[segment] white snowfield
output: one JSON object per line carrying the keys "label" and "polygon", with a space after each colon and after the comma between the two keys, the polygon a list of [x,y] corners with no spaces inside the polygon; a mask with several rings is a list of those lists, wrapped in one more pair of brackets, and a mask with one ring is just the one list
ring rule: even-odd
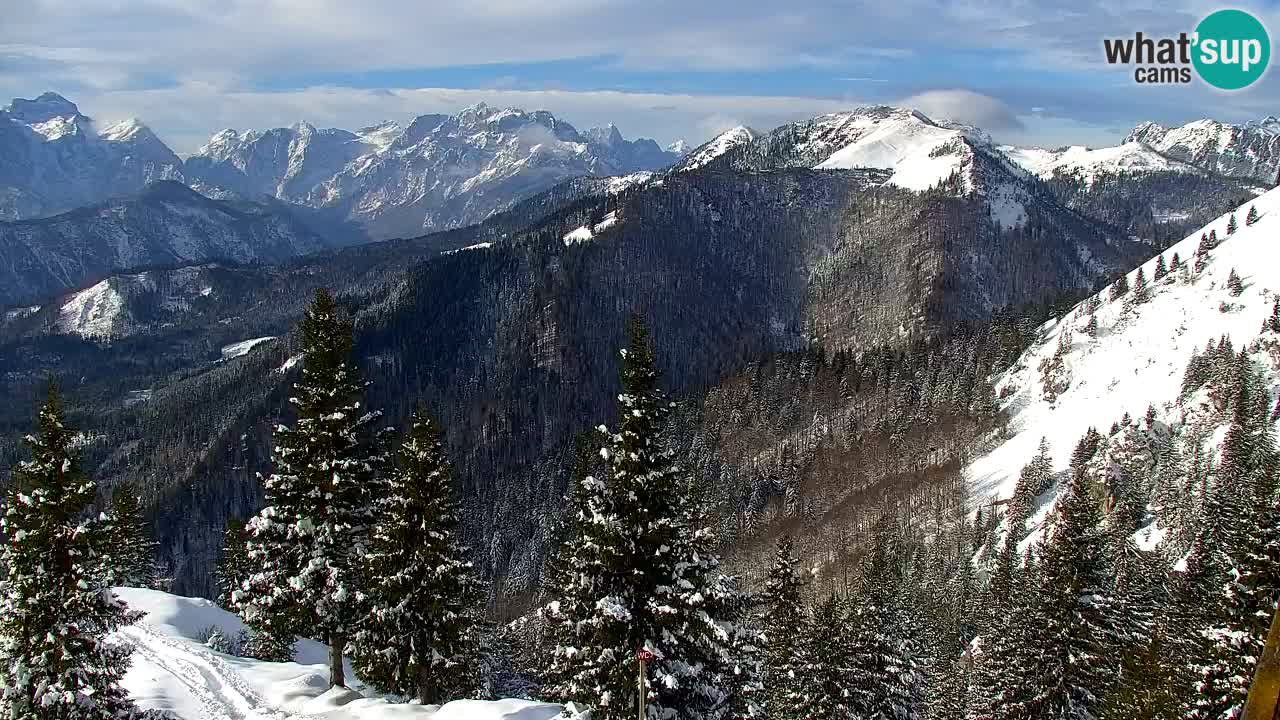
{"label": "white snowfield", "polygon": [[[295,645],[297,662],[273,663],[234,657],[210,650],[195,638],[212,625],[230,637],[245,629],[239,618],[204,599],[181,597],[146,589],[116,588],[114,592],[133,609],[148,613],[140,622],[119,632],[117,639],[133,645],[132,665],[124,680],[125,687],[142,708],[167,710],[182,720],[544,720],[560,716],[562,706],[523,700],[482,701],[460,700],[440,706],[395,702],[364,688],[328,691],[327,646],[305,639]],[[589,720],[589,714],[580,714],[576,720]]]}
{"label": "white snowfield", "polygon": [[1055,150],[1033,147],[1000,146],[999,150],[1024,169],[1046,180],[1057,174],[1080,176],[1087,184],[1092,184],[1101,173],[1109,174],[1170,171],[1201,175],[1206,173],[1194,166],[1165,157],[1141,142],[1127,142],[1117,146],[1097,148],[1074,146]]}
{"label": "white snowfield", "polygon": [[[1042,435],[1049,440],[1055,473],[1067,469],[1073,447],[1091,425],[1104,432],[1127,412],[1137,420],[1154,404],[1160,421],[1177,423],[1183,408],[1176,404],[1187,364],[1194,351],[1203,351],[1207,342],[1226,334],[1238,349],[1258,338],[1280,290],[1280,189],[1271,190],[1235,210],[1239,230],[1227,237],[1229,212],[1162,253],[1167,265],[1176,251],[1187,270],[1172,273],[1154,284],[1155,257],[1142,265],[1152,299],[1133,306],[1123,298],[1111,301],[1108,288],[1099,293],[1098,331],[1096,340],[1084,332],[1090,317],[1082,304],[1062,318],[1044,324],[1041,337],[995,385],[998,392],[1010,393],[1001,404],[1010,416],[1008,435],[966,469],[975,502],[1011,497],[1021,469],[1035,454]],[[1054,355],[1065,332],[1072,338],[1063,360],[1071,385],[1050,404],[1043,395],[1039,362]],[[1216,230],[1220,243],[1200,276],[1190,272],[1201,233]],[[1243,294],[1231,297],[1226,284],[1233,268],[1245,282]],[[1244,223],[1250,207],[1256,208],[1261,218],[1251,227]],[[1278,368],[1270,367],[1274,391]],[[1137,268],[1127,274],[1132,289]]]}
{"label": "white snowfield", "polygon": [[220,351],[222,361],[226,361],[247,355],[255,346],[276,339],[276,336],[266,336],[262,337],[249,339],[230,344],[222,347]]}
{"label": "white snowfield", "polygon": [[973,153],[966,143],[966,136],[963,131],[938,125],[921,113],[895,108],[881,114],[843,113],[819,118],[819,123],[829,123],[829,135],[853,139],[816,166],[817,169],[846,169],[862,167],[880,168],[893,171],[888,183],[904,188],[919,191],[927,190],[961,169]]}

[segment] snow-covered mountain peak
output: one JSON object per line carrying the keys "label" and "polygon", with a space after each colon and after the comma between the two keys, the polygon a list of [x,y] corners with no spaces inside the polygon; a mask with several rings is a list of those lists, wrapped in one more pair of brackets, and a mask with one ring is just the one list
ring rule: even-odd
{"label": "snow-covered mountain peak", "polygon": [[1210,173],[1231,178],[1261,183],[1267,186],[1273,185],[1280,167],[1280,123],[1274,118],[1265,118],[1259,121],[1236,125],[1210,119],[1197,120],[1178,127],[1168,127],[1152,122],[1140,123],[1127,137],[1125,142],[1140,142],[1168,158],[1196,166]]}
{"label": "snow-covered mountain peak", "polygon": [[889,106],[873,106],[822,116],[814,120],[812,135],[797,147],[802,151],[827,156],[814,166],[819,169],[879,168],[892,171],[889,183],[913,190],[926,190],[972,163],[969,129],[942,126],[918,110]]}
{"label": "snow-covered mountain peak", "polygon": [[685,171],[697,169],[735,148],[749,144],[758,137],[758,133],[745,126],[739,125],[721,133],[706,143],[686,153],[681,161],[673,170],[678,171]]}
{"label": "snow-covered mountain peak", "polygon": [[100,133],[100,137],[110,142],[125,142],[151,136],[153,135],[149,128],[140,120],[136,118],[129,118],[109,126]]}
{"label": "snow-covered mountain peak", "polygon": [[[1147,286],[1148,299],[1136,302],[1132,289],[1112,300],[1110,288],[1083,302],[1063,317],[1043,325],[1041,338],[995,384],[1009,418],[1008,428],[994,446],[966,469],[975,499],[1009,498],[1022,468],[1035,454],[1041,437],[1049,437],[1055,471],[1066,469],[1075,443],[1091,425],[1103,430],[1126,414],[1139,419],[1154,405],[1157,419],[1170,425],[1182,422],[1183,413],[1192,410],[1178,403],[1183,376],[1190,357],[1208,342],[1227,335],[1238,349],[1257,340],[1280,292],[1280,247],[1273,240],[1280,231],[1280,189],[1273,190],[1218,218],[1140,266]],[[1221,240],[1200,272],[1194,270],[1195,254],[1202,235],[1211,233]],[[1130,288],[1137,287],[1137,268],[1124,278]],[[1236,295],[1229,280],[1234,272],[1242,279]],[[1229,236],[1227,230],[1232,214],[1239,228]],[[1251,225],[1245,223],[1251,208],[1260,218]],[[1160,263],[1168,272],[1159,280],[1155,280]],[[1175,253],[1181,268],[1170,270]],[[1273,378],[1280,377],[1280,368],[1270,367]]]}
{"label": "snow-covered mountain peak", "polygon": [[44,123],[54,118],[74,118],[80,116],[79,108],[65,97],[53,92],[45,92],[34,99],[14,98],[9,105],[3,108],[3,112],[19,122],[26,124]]}
{"label": "snow-covered mountain peak", "polygon": [[664,149],[668,152],[682,156],[688,153],[692,149],[688,142],[682,138],[668,144]]}

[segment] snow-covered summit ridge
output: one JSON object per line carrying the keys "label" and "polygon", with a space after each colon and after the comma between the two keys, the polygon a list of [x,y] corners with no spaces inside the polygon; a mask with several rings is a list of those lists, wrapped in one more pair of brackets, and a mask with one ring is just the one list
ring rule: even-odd
{"label": "snow-covered summit ridge", "polygon": [[[1226,335],[1240,348],[1258,337],[1280,289],[1280,189],[1274,189],[1222,216],[1140,266],[1150,290],[1150,300],[1135,304],[1128,295],[1111,301],[1108,288],[1042,328],[1043,338],[995,383],[1009,417],[1008,435],[969,465],[966,471],[975,500],[1010,497],[1022,467],[1035,455],[1041,436],[1048,437],[1055,471],[1066,470],[1073,446],[1091,425],[1104,429],[1125,414],[1138,419],[1153,405],[1161,422],[1178,423],[1182,410],[1176,403],[1187,363],[1210,340]],[[1215,232],[1220,241],[1202,272],[1193,273],[1194,256],[1203,233]],[[1056,380],[1067,384],[1051,401],[1045,391],[1041,362],[1052,362],[1057,355],[1062,361]],[[1153,281],[1160,256],[1168,267],[1176,252],[1184,269]],[[1243,279],[1244,290],[1238,297],[1230,294],[1227,281],[1233,270]],[[1090,302],[1096,302],[1097,338],[1087,334]],[[1245,221],[1251,207],[1257,211],[1260,220],[1249,226]],[[1226,228],[1233,213],[1239,226],[1229,237]],[[1126,274],[1131,288],[1136,282],[1137,268]],[[1280,373],[1271,367],[1273,386]]]}

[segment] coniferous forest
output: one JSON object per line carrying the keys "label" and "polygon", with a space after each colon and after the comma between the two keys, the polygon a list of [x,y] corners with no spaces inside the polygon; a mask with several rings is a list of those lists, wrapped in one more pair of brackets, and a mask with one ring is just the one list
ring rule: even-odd
{"label": "coniferous forest", "polygon": [[[1116,149],[999,147],[980,129],[906,108],[869,106],[785,124],[766,134],[739,127],[687,153],[620,138],[616,128],[579,131],[546,112],[476,107],[353,132],[302,125],[259,133],[222,132],[189,161],[160,152],[159,181],[122,198],[102,190],[68,213],[0,221],[0,259],[8,262],[0,343],[0,720],[387,720],[1132,720],[1272,720],[1255,690],[1280,663],[1280,623],[1268,648],[1280,592],[1280,244],[1280,193],[1269,189],[1280,159],[1279,124],[1226,125],[1206,143],[1203,123],[1173,129],[1147,124]],[[66,98],[44,96],[0,109],[0,146],[65,128],[93,129]],[[134,163],[129,124],[96,138],[87,160],[65,145],[65,163]],[[865,168],[867,127],[911,152]],[[35,200],[0,183],[0,210],[25,213]],[[362,232],[409,227],[426,235],[368,243]],[[402,186],[462,194],[390,199]]]}

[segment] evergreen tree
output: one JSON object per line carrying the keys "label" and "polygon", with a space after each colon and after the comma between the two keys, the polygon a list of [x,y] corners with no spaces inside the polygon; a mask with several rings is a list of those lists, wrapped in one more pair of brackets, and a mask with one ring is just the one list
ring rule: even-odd
{"label": "evergreen tree", "polygon": [[216,584],[218,591],[217,601],[220,606],[233,611],[232,595],[252,573],[247,554],[248,534],[245,521],[239,518],[231,517],[227,521],[223,536],[222,554],[216,568]]}
{"label": "evergreen tree", "polygon": [[803,677],[803,638],[799,632],[805,622],[805,610],[802,598],[803,583],[790,537],[783,537],[778,544],[773,565],[770,570],[764,593],[765,612],[762,624],[765,645],[764,666],[765,707],[769,720],[802,720],[798,713],[804,692]]}
{"label": "evergreen tree", "polygon": [[1229,217],[1228,224],[1226,230],[1226,234],[1229,236],[1235,233],[1237,226],[1237,222],[1235,213],[1231,213]]}
{"label": "evergreen tree", "polygon": [[155,581],[155,542],[150,539],[142,514],[140,499],[132,486],[126,482],[115,488],[112,496],[110,514],[111,530],[107,552],[107,561],[114,573],[113,584],[134,587],[151,587]]}
{"label": "evergreen tree", "polygon": [[1245,222],[1246,222],[1246,226],[1252,226],[1259,218],[1258,211],[1257,213],[1256,207],[1251,205],[1247,214]]}
{"label": "evergreen tree", "polygon": [[1146,302],[1149,298],[1149,291],[1143,267],[1140,266],[1136,273],[1133,288],[1132,300],[1136,304],[1140,304]]}
{"label": "evergreen tree", "polygon": [[1280,333],[1280,297],[1273,302],[1273,308],[1268,318],[1264,321],[1263,328],[1264,332]]}
{"label": "evergreen tree", "polygon": [[1110,296],[1111,300],[1116,300],[1126,295],[1129,291],[1129,283],[1127,274],[1123,274],[1111,285]]}
{"label": "evergreen tree", "polygon": [[724,681],[739,664],[732,647],[743,604],[734,579],[720,574],[713,535],[700,524],[705,515],[688,481],[673,463],[673,453],[661,442],[660,431],[672,407],[661,392],[645,328],[633,322],[629,349],[622,352],[622,392],[619,396],[619,431],[602,430],[606,442],[600,453],[606,464],[601,477],[586,477],[577,489],[572,532],[558,564],[574,569],[546,613],[557,641],[545,691],[554,698],[589,706],[598,720],[632,717],[638,705],[636,653],[644,648],[656,657],[647,667],[647,707],[650,718],[678,717],[693,720],[714,717],[720,707],[730,703]]}
{"label": "evergreen tree", "polygon": [[[795,716],[815,720],[843,720],[852,716],[851,699],[851,652],[847,636],[850,630],[850,619],[846,617],[837,598],[832,594],[814,610],[805,632],[804,665],[803,678],[805,682],[804,698]],[[871,692],[876,688],[866,687],[862,691]]]}
{"label": "evergreen tree", "polygon": [[1158,282],[1164,278],[1168,273],[1164,256],[1160,254],[1157,259],[1153,274],[1153,278],[1155,282]]}
{"label": "evergreen tree", "polygon": [[1098,334],[1099,329],[1097,315],[1095,314],[1090,316],[1089,320],[1084,328],[1084,332],[1092,338],[1096,338]]}
{"label": "evergreen tree", "polygon": [[[222,554],[216,568],[217,603],[224,608],[234,611],[235,607],[232,598],[235,592],[240,589],[253,572],[248,555],[249,534],[245,521],[234,517],[228,519],[224,535]],[[239,647],[239,654],[256,659],[279,662],[293,661],[293,635],[274,636],[269,629],[249,623],[248,629]]]}
{"label": "evergreen tree", "polygon": [[1228,289],[1231,296],[1237,296],[1241,295],[1244,289],[1243,281],[1234,268],[1232,268],[1230,272],[1227,284]]}
{"label": "evergreen tree", "polygon": [[1182,262],[1178,253],[1175,251],[1171,257],[1170,266],[1169,271],[1174,272],[1180,270],[1182,267]]}
{"label": "evergreen tree", "polygon": [[86,478],[72,449],[74,432],[64,425],[57,393],[53,388],[38,415],[37,434],[27,437],[32,459],[16,464],[0,530],[4,545],[0,551],[0,718],[7,720],[118,720],[139,715],[120,683],[128,667],[130,647],[107,642],[107,635],[141,617],[110,593],[111,569],[105,558],[113,530],[109,521],[86,514],[96,495],[93,483]]}
{"label": "evergreen tree", "polygon": [[1138,647],[1124,651],[1121,659],[1119,674],[1115,687],[1108,693],[1099,710],[1099,720],[1183,720],[1184,697],[1180,696],[1177,674],[1177,660],[1173,656],[1162,633],[1158,631]]}
{"label": "evergreen tree", "polygon": [[1045,547],[1041,571],[1039,603],[1032,621],[1036,629],[1035,647],[1039,648],[1031,696],[1025,708],[1029,718],[1086,720],[1095,716],[1115,671],[1113,663],[1116,638],[1108,578],[1106,535],[1101,526],[1101,511],[1083,465],[1098,447],[1087,434],[1073,457],[1071,479],[1060,498],[1052,534]]}
{"label": "evergreen tree", "polygon": [[1008,504],[1009,528],[1010,537],[1015,543],[1023,538],[1026,532],[1025,524],[1030,515],[1034,501],[1051,487],[1053,480],[1052,459],[1050,455],[1050,448],[1046,437],[1042,437],[1036,454],[1022,470],[1015,488],[1014,493]]}
{"label": "evergreen tree", "polygon": [[900,603],[901,570],[893,560],[893,554],[889,546],[892,538],[884,520],[876,527],[862,591],[858,596],[856,610],[852,615],[853,645],[849,663],[851,696],[849,705],[854,717],[876,720],[916,720],[923,715],[919,704],[921,679],[916,663],[916,649],[905,624],[907,619]]}
{"label": "evergreen tree", "polygon": [[1211,249],[1213,248],[1214,244],[1206,234],[1202,233],[1199,243],[1195,252],[1193,271],[1198,274],[1203,271],[1208,261]]}
{"label": "evergreen tree", "polygon": [[386,498],[378,504],[377,519],[367,560],[366,588],[368,615],[354,637],[354,665],[358,675],[390,692],[416,697],[424,704],[439,704],[466,694],[474,694],[476,688],[467,686],[466,669],[477,665],[482,589],[458,539],[460,518],[447,457],[436,424],[421,411],[412,418],[410,431],[399,449],[397,466],[391,476]]}
{"label": "evergreen tree", "polygon": [[364,386],[349,363],[352,340],[352,323],[327,291],[320,289],[306,311],[301,326],[304,366],[291,401],[298,415],[295,426],[277,425],[274,436],[276,471],[265,480],[266,506],[249,523],[248,559],[254,569],[232,600],[249,625],[261,628],[268,637],[283,638],[304,633],[320,637],[330,645],[330,683],[336,686],[346,686],[342,657],[360,613],[357,597],[366,536],[372,519],[373,498],[385,496],[378,486],[381,461],[371,427],[380,414],[363,409],[359,396]]}

